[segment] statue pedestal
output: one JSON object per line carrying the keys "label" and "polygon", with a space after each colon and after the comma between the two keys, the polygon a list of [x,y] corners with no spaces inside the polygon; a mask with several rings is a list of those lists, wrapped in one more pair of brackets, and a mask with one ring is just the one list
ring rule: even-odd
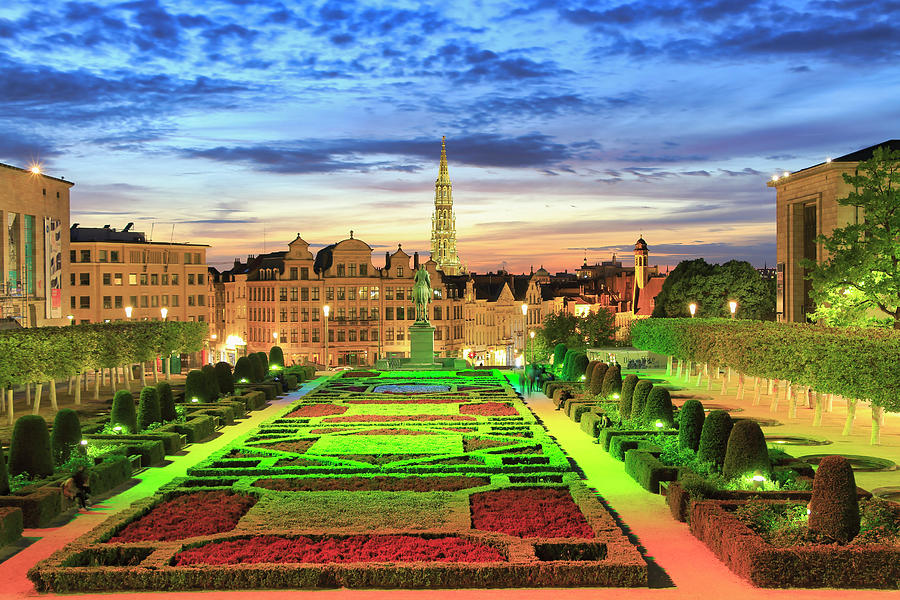
{"label": "statue pedestal", "polygon": [[410,353],[409,363],[412,365],[430,365],[434,364],[434,333],[435,329],[428,321],[422,322],[417,321],[409,327]]}

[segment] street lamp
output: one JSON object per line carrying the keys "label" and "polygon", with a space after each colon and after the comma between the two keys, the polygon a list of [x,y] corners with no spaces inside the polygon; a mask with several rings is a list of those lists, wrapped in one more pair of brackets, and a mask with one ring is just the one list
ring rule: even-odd
{"label": "street lamp", "polygon": [[277,346],[278,340],[278,332],[273,330],[272,335],[274,339],[274,342]]}
{"label": "street lamp", "polygon": [[330,311],[330,305],[323,305],[324,323],[324,357],[325,369],[327,370],[329,365],[328,348],[328,319]]}
{"label": "street lamp", "polygon": [[160,309],[161,317],[162,321],[166,321],[167,319],[168,309],[164,307]]}
{"label": "street lamp", "polygon": [[732,301],[729,301],[729,307],[731,315],[731,318],[734,320],[738,302],[734,300],[730,300]]}
{"label": "street lamp", "polygon": [[694,319],[696,313],[697,305],[694,303],[690,303],[688,308],[692,319],[693,317]]}
{"label": "street lamp", "polygon": [[132,315],[133,307],[131,306],[127,306],[124,308],[126,316],[126,319],[130,320]]}
{"label": "street lamp", "polygon": [[521,303],[521,309],[523,316],[523,344],[524,348],[523,357],[523,372],[527,382],[527,367],[528,363],[527,354],[527,335],[528,331],[527,326],[528,303]]}
{"label": "street lamp", "polygon": [[74,325],[74,315],[70,315],[72,314],[66,316],[68,320],[70,325]]}

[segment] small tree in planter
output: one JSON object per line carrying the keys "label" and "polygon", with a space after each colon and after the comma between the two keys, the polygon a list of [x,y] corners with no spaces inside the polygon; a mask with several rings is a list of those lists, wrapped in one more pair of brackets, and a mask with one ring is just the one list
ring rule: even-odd
{"label": "small tree in planter", "polygon": [[594,368],[590,381],[589,390],[591,395],[595,396],[601,394],[604,379],[609,367],[609,365],[603,362],[599,362]]}
{"label": "small tree in planter", "polygon": [[40,415],[26,415],[18,419],[15,423],[10,445],[9,468],[9,474],[14,476],[26,473],[32,477],[37,478],[47,477],[53,474],[54,468],[50,437],[46,421]]}
{"label": "small tree in planter", "polygon": [[236,384],[242,384],[251,383],[254,379],[252,364],[250,358],[246,356],[239,358],[236,362],[233,375]]}
{"label": "small tree in planter", "polygon": [[221,394],[226,395],[230,395],[234,393],[234,378],[230,364],[226,362],[219,362],[214,367]]}
{"label": "small tree in planter", "polygon": [[203,374],[206,382],[206,396],[209,401],[215,401],[220,397],[221,393],[218,382],[218,378],[215,371],[215,367],[210,364],[206,364],[200,369]]}
{"label": "small tree in planter", "polygon": [[209,402],[208,393],[209,393],[206,375],[201,370],[195,369],[189,372],[186,378],[185,385],[185,389],[184,402]]}
{"label": "small tree in planter", "polygon": [[757,422],[743,419],[735,423],[728,438],[723,466],[723,476],[728,479],[749,475],[769,477],[773,473],[764,434]]}
{"label": "small tree in planter", "polygon": [[156,388],[160,407],[160,414],[162,421],[167,422],[176,420],[177,416],[174,399],[170,384],[164,381],[157,384]]}
{"label": "small tree in planter", "polygon": [[56,465],[62,465],[68,461],[72,453],[77,452],[82,448],[80,444],[82,437],[80,423],[77,413],[71,409],[62,409],[57,412],[54,421],[51,437],[51,444],[54,461]]}
{"label": "small tree in planter", "polygon": [[620,393],[619,406],[619,412],[622,418],[628,419],[631,415],[633,396],[634,390],[640,379],[634,374],[629,374],[626,377],[622,385],[622,389]]}
{"label": "small tree in planter", "polygon": [[699,446],[702,429],[705,418],[704,408],[700,401],[693,399],[688,399],[682,406],[678,414],[678,445],[680,449],[689,448],[697,452]]}
{"label": "small tree in planter", "polygon": [[845,544],[860,532],[860,516],[855,478],[850,464],[843,456],[826,456],[820,462],[813,481],[813,487],[809,510],[808,528],[811,531],[825,535]]}
{"label": "small tree in planter", "polygon": [[271,347],[268,357],[269,368],[277,370],[284,370],[284,355],[281,347],[276,345],[276,346]]}
{"label": "small tree in planter", "polygon": [[622,380],[620,367],[618,364],[614,364],[609,366],[604,376],[601,388],[601,398],[608,399],[612,398],[614,394],[621,394]]}
{"label": "small tree in planter", "polygon": [[162,422],[162,415],[158,392],[156,387],[150,386],[146,386],[141,391],[139,399],[138,412],[138,426],[141,431],[145,430],[153,423]]}
{"label": "small tree in planter", "polygon": [[702,426],[700,440],[698,448],[698,459],[714,464],[720,470],[724,462],[729,437],[733,426],[733,422],[729,414],[722,410],[716,410],[709,413],[705,418]]}
{"label": "small tree in planter", "polygon": [[632,397],[631,416],[631,421],[639,421],[641,420],[646,400],[653,386],[652,382],[646,380],[642,380],[636,384]]}
{"label": "small tree in planter", "polygon": [[645,424],[662,429],[674,427],[673,408],[669,390],[661,386],[653,386],[647,398],[641,417],[641,421]]}
{"label": "small tree in planter", "polygon": [[110,424],[114,427],[122,427],[122,433],[137,433],[137,418],[133,396],[128,390],[118,390],[114,397],[110,417]]}

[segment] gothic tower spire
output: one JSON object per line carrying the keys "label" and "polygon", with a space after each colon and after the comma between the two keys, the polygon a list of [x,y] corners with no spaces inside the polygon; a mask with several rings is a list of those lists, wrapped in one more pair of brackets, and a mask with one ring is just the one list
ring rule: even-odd
{"label": "gothic tower spire", "polygon": [[456,250],[455,214],[453,214],[452,187],[447,164],[446,149],[446,137],[443,135],[439,169],[439,173],[435,183],[435,206],[432,220],[431,257],[437,264],[437,269],[448,275],[457,275],[463,272]]}

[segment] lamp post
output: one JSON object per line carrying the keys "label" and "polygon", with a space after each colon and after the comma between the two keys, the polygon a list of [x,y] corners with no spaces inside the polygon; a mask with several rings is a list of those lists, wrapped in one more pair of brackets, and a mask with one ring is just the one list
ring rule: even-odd
{"label": "lamp post", "polygon": [[729,307],[731,315],[731,318],[734,320],[738,302],[734,300],[730,300],[732,301],[729,301]]}
{"label": "lamp post", "polygon": [[688,308],[692,319],[693,317],[694,319],[697,308],[697,305],[694,303],[690,303]]}
{"label": "lamp post", "polygon": [[167,320],[168,309],[164,307],[160,309],[161,317],[162,322]]}
{"label": "lamp post", "polygon": [[129,320],[131,319],[133,308],[132,306],[127,306],[123,309],[125,310],[126,319]]}
{"label": "lamp post", "polygon": [[70,315],[72,314],[66,316],[69,322],[69,325],[74,325],[74,315]]}
{"label": "lamp post", "polygon": [[328,348],[328,319],[330,311],[330,305],[323,305],[324,325],[324,334],[323,338],[324,344],[324,357],[325,369],[327,370],[329,365]]}
{"label": "lamp post", "polygon": [[277,345],[278,341],[278,333],[277,331],[273,331],[272,334],[274,341],[275,345]]}
{"label": "lamp post", "polygon": [[523,316],[523,372],[527,382],[527,367],[528,363],[527,350],[527,339],[528,332],[527,323],[528,303],[521,303],[521,309]]}

